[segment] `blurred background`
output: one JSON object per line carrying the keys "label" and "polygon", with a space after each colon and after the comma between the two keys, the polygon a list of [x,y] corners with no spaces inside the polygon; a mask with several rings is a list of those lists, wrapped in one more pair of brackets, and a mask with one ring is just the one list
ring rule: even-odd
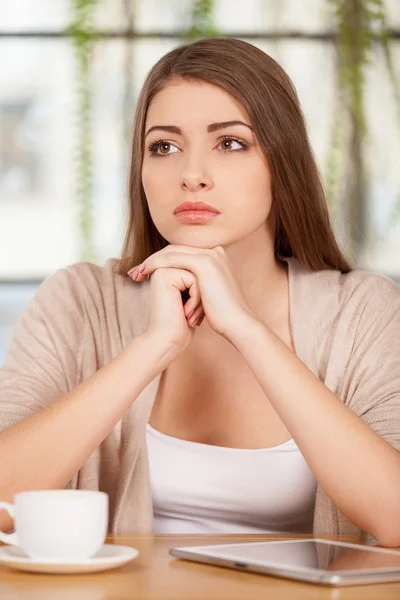
{"label": "blurred background", "polygon": [[286,70],[296,86],[308,126],[309,135],[322,176],[338,241],[348,258],[360,268],[380,272],[400,283],[400,0],[124,0],[14,0],[0,5],[0,212],[0,365],[4,357],[16,320],[44,278],[60,268],[85,259],[102,265],[107,258],[119,256],[123,240],[132,118],[136,99],[148,70],[163,55],[178,44],[208,36],[231,36],[246,40],[273,56]]}

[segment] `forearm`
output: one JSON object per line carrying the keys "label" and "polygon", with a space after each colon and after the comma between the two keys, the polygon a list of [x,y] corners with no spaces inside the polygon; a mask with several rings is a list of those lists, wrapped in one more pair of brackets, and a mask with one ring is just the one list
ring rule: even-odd
{"label": "forearm", "polygon": [[[12,501],[14,493],[26,489],[39,489],[62,488],[67,484],[128,410],[136,398],[158,373],[162,371],[171,351],[167,347],[163,347],[154,339],[144,334],[136,338],[117,356],[113,360],[75,388],[72,392],[58,399],[45,408],[0,433],[0,454],[2,458],[0,470],[0,499]],[[6,527],[6,517],[2,514],[4,521],[0,521],[0,528]]]}
{"label": "forearm", "polygon": [[400,519],[399,497],[400,489],[400,454],[364,422],[316,377],[296,355],[268,328],[258,321],[250,319],[241,333],[234,334],[230,340],[246,360],[275,410],[290,432],[321,487],[341,512],[361,529],[370,533],[379,540],[398,540],[399,533],[391,529]]}

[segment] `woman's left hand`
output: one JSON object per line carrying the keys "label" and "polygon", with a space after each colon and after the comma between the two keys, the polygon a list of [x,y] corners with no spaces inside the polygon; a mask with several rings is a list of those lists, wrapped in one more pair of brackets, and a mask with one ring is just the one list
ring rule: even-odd
{"label": "woman's left hand", "polygon": [[[139,271],[145,264],[145,269],[135,277],[134,281],[142,281],[159,268],[172,268],[185,269],[193,273],[197,280],[200,292],[202,306],[209,325],[215,332],[227,339],[238,329],[243,330],[243,325],[257,318],[249,306],[237,281],[234,272],[234,268],[224,248],[220,246],[210,249],[202,249],[191,247],[171,244],[151,255],[140,266],[131,268],[127,275],[132,276],[134,270]],[[192,303],[193,298],[190,298],[184,306],[185,317],[189,315],[197,306]]]}

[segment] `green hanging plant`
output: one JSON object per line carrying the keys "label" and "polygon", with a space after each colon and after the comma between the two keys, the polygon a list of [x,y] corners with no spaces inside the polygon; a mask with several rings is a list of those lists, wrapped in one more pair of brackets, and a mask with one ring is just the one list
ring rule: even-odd
{"label": "green hanging plant", "polygon": [[[384,11],[382,10],[380,16],[382,23],[382,42],[386,65],[394,94],[396,109],[397,123],[400,132],[400,84],[395,72],[393,57],[391,50],[391,41]],[[390,217],[394,223],[400,220],[400,190],[397,196],[397,201],[394,206],[392,211]]]}
{"label": "green hanging plant", "polygon": [[198,38],[207,37],[216,37],[220,35],[220,32],[213,23],[214,0],[192,0],[191,19],[191,26],[184,36],[188,41],[192,41]]}
{"label": "green hanging plant", "polygon": [[98,256],[94,246],[94,226],[92,197],[93,189],[92,129],[92,101],[91,74],[94,42],[97,38],[93,24],[94,16],[99,0],[71,0],[72,22],[68,32],[74,46],[77,68],[77,86],[78,120],[77,124],[78,140],[76,154],[77,176],[76,189],[76,197],[78,212],[78,224],[81,242],[81,259],[94,262],[98,261]]}
{"label": "green hanging plant", "polygon": [[[396,105],[399,129],[400,131],[400,92],[399,83],[396,79],[384,4],[384,0],[328,0],[334,9],[338,36],[337,40],[338,58],[336,104],[331,140],[326,163],[327,196],[332,212],[337,212],[338,184],[343,166],[341,149],[342,141],[340,133],[340,122],[344,113],[349,110],[353,111],[355,123],[362,138],[368,139],[368,129],[365,111],[364,93],[365,87],[366,69],[375,56],[375,46],[378,42],[383,49],[389,77],[393,88]],[[393,217],[400,217],[400,198],[393,212]]]}

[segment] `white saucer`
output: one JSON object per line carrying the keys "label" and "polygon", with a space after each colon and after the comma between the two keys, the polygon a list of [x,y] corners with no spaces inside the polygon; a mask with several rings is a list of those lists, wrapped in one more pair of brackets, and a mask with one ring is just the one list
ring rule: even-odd
{"label": "white saucer", "polygon": [[4,546],[0,547],[0,564],[20,570],[32,572],[65,574],[80,573],[86,573],[107,570],[120,566],[135,558],[139,555],[139,551],[132,547],[108,544],[104,544],[98,553],[93,558],[74,561],[52,560],[39,560],[28,557],[20,548],[13,546]]}

